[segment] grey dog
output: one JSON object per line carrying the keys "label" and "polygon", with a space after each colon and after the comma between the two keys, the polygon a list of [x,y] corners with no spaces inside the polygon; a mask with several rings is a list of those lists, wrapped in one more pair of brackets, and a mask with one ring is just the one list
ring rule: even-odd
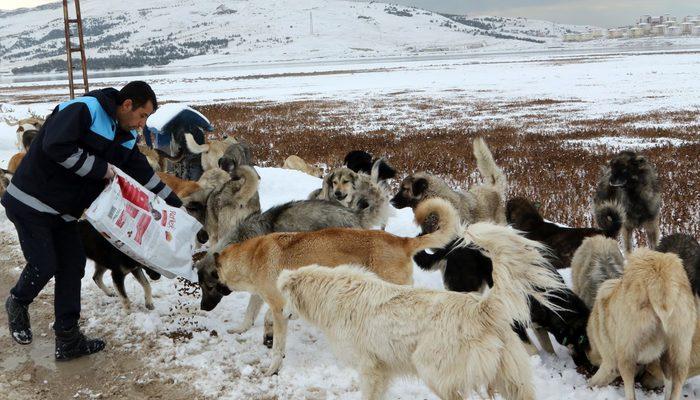
{"label": "grey dog", "polygon": [[622,231],[624,240],[625,250],[629,252],[632,248],[632,230],[643,227],[646,233],[650,248],[655,249],[660,235],[659,223],[661,200],[657,174],[653,165],[643,156],[631,151],[623,151],[611,159],[598,181],[594,201],[595,214],[598,225],[605,230],[610,221],[606,216],[609,215],[610,208],[616,208],[623,216],[623,222]]}

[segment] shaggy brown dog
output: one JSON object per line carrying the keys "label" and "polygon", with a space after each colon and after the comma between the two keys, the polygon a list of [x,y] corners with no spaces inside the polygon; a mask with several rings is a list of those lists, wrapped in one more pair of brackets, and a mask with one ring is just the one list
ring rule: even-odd
{"label": "shaggy brown dog", "polygon": [[506,205],[506,213],[507,221],[515,228],[524,232],[527,238],[544,243],[550,247],[553,254],[552,264],[556,269],[569,268],[574,253],[585,238],[597,235],[604,235],[608,237],[616,237],[622,224],[621,215],[612,213],[610,215],[617,222],[609,224],[608,231],[592,228],[572,228],[562,227],[550,222],[546,222],[532,203],[523,197],[517,197],[508,201]]}

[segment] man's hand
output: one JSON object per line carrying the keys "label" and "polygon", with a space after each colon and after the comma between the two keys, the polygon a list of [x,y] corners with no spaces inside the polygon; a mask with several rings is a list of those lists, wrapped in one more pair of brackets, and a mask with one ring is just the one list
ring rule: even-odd
{"label": "man's hand", "polygon": [[103,179],[110,180],[116,176],[114,168],[111,164],[108,164],[107,170]]}

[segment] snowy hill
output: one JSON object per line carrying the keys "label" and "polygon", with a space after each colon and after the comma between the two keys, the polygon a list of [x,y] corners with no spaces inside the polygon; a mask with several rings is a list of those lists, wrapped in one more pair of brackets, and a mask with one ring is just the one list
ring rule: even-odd
{"label": "snowy hill", "polygon": [[[276,61],[294,61],[439,54],[471,51],[475,49],[514,49],[541,48],[561,43],[562,33],[588,31],[591,27],[562,25],[519,18],[477,17],[443,15],[420,9],[381,3],[367,3],[331,0],[232,0],[162,0],[147,2],[140,0],[92,0],[81,3],[85,39],[90,69],[116,69],[149,66],[203,66]],[[65,70],[65,47],[62,10],[59,2],[33,8],[0,13],[0,72],[45,72],[53,70]]]}

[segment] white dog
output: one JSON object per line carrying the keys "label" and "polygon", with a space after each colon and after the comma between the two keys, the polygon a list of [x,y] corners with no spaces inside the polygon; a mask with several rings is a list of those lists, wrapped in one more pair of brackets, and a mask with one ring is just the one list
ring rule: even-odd
{"label": "white dog", "polygon": [[364,400],[377,400],[382,398],[392,378],[403,375],[417,375],[442,399],[457,400],[486,388],[491,396],[495,390],[506,399],[535,400],[528,354],[522,343],[510,327],[513,321],[529,324],[528,294],[552,309],[556,309],[537,288],[551,290],[564,288],[540,251],[545,249],[544,245],[524,238],[511,228],[485,223],[474,223],[464,231],[465,242],[478,244],[493,261],[494,288],[487,294],[452,292],[408,287],[384,282],[374,274],[358,267],[348,265],[330,268],[315,265],[281,272],[277,285],[285,296],[289,309],[323,330],[339,356],[349,362],[360,374],[361,387]]}

